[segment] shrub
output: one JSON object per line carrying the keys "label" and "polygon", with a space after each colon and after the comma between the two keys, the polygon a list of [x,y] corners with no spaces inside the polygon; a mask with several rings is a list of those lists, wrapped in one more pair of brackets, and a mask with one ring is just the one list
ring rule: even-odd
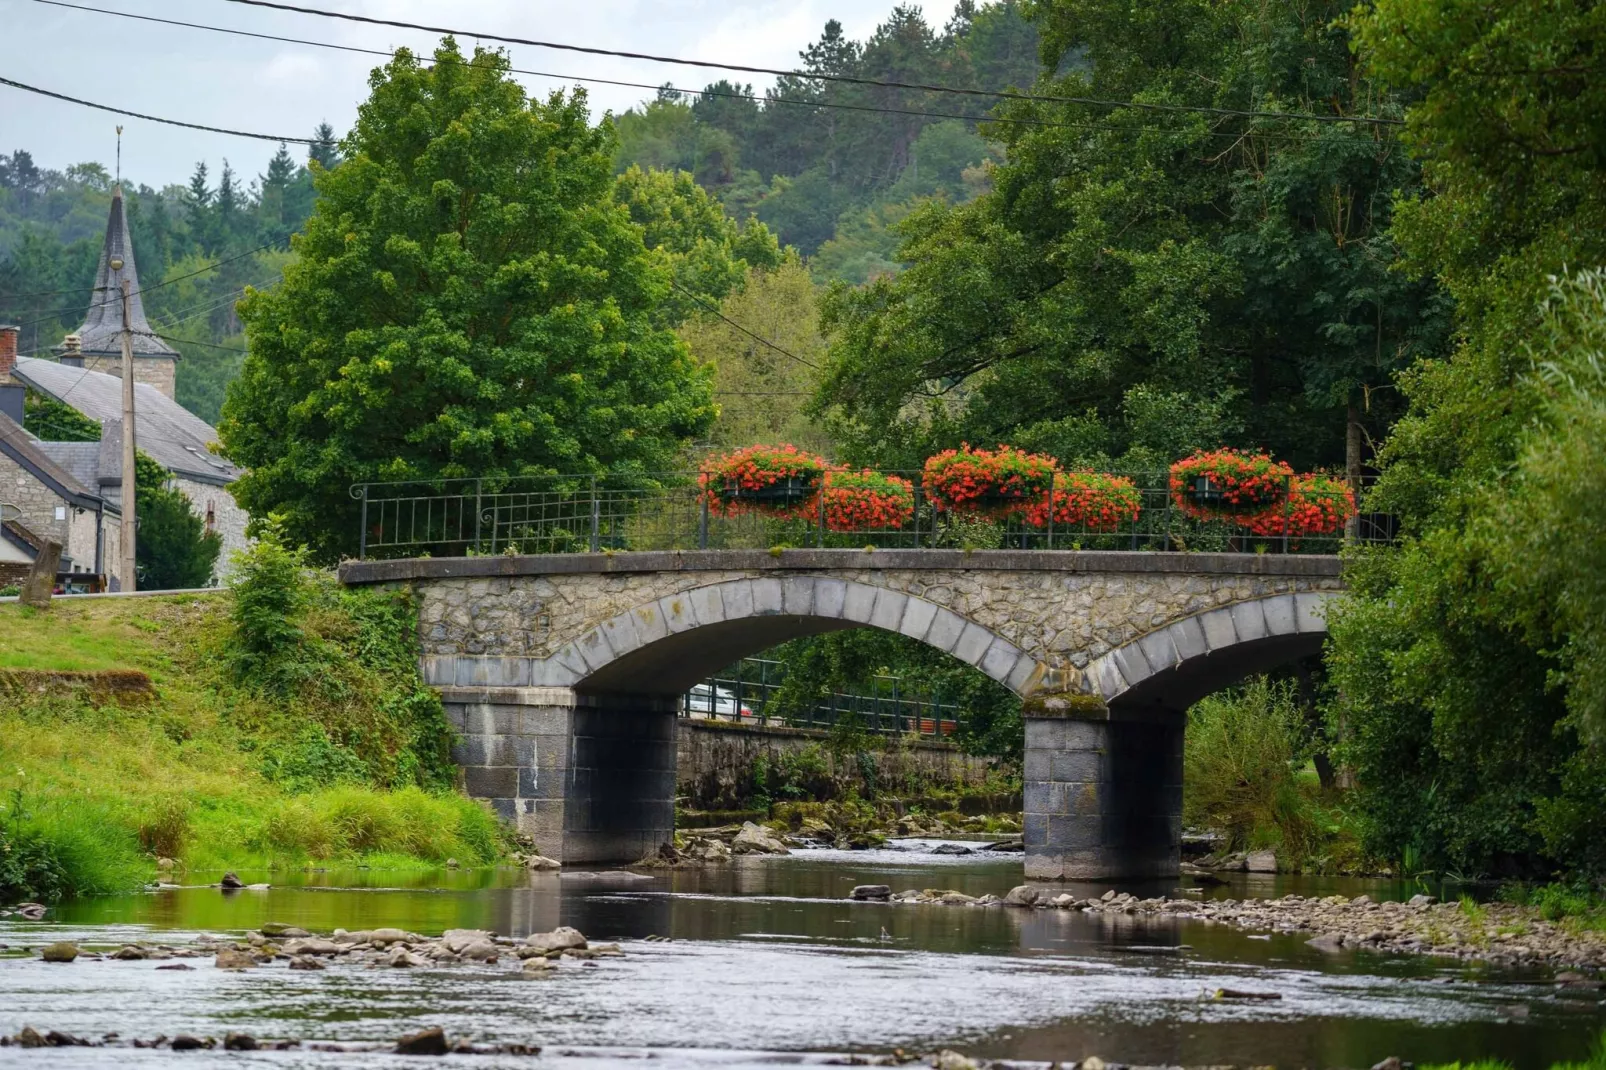
{"label": "shrub", "polygon": [[1184,822],[1225,833],[1232,849],[1275,846],[1300,857],[1313,848],[1319,830],[1313,813],[1295,778],[1305,759],[1305,721],[1291,681],[1273,684],[1261,677],[1235,691],[1219,693],[1198,702],[1189,710],[1185,742]]}
{"label": "shrub", "polygon": [[928,459],[924,465],[923,484],[927,496],[941,508],[952,511],[991,514],[1012,514],[1036,501],[1047,501],[1058,465],[1053,457],[1028,453],[1002,444],[994,450],[972,448],[966,444],[957,450],[947,450]]}
{"label": "shrub", "polygon": [[148,875],[149,863],[141,854],[133,834],[104,807],[81,799],[55,800],[40,806],[29,805],[21,788],[13,788],[0,811],[0,903],[29,899],[51,901],[72,896],[134,892]]}
{"label": "shrub", "polygon": [[1294,473],[1291,467],[1264,454],[1252,454],[1232,449],[1203,450],[1171,465],[1168,485],[1175,504],[1186,514],[1202,520],[1231,519],[1265,511],[1285,498]]}
{"label": "shrub", "polygon": [[285,545],[279,523],[271,516],[261,531],[257,543],[234,556],[235,579],[232,594],[233,635],[230,650],[238,677],[247,682],[284,692],[292,683],[293,654],[302,646],[303,634],[300,621],[308,600],[308,586],[304,578],[305,550]]}

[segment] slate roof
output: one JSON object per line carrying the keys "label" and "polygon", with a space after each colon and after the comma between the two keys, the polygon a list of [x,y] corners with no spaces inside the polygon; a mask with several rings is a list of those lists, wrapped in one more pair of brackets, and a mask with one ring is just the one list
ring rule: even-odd
{"label": "slate roof", "polygon": [[[215,429],[152,386],[135,383],[136,440],[139,448],[178,476],[225,487],[240,476],[240,470],[227,461],[208,452],[207,446],[218,439]],[[120,421],[122,410],[122,381],[119,377],[38,358],[19,358],[12,375],[26,385],[68,405],[102,425],[102,442],[107,442],[111,423]],[[112,473],[120,472],[120,462],[112,467]]]}
{"label": "slate roof", "polygon": [[94,510],[103,503],[103,499],[41,449],[41,443],[8,416],[0,412],[0,452],[28,471],[60,497],[76,507]]}
{"label": "slate roof", "polygon": [[[154,334],[144,312],[132,243],[125,214],[122,190],[119,184],[114,191],[91,303],[84,324],[78,329],[83,353],[121,355],[121,284],[125,279],[130,283],[129,316],[132,351],[136,357],[165,357],[177,359],[178,355],[167,343]],[[120,259],[124,262],[120,271],[111,270],[111,259]]]}
{"label": "slate roof", "polygon": [[37,448],[86,488],[97,488],[100,482],[99,459],[101,442],[53,442],[35,439]]}

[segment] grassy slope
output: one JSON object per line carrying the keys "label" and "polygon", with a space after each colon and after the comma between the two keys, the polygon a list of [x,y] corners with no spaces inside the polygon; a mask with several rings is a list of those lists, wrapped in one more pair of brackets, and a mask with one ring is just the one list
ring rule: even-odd
{"label": "grassy slope", "polygon": [[157,688],[157,701],[141,707],[93,706],[57,699],[6,701],[0,712],[0,782],[9,820],[17,821],[15,788],[29,823],[71,847],[94,872],[76,886],[84,890],[109,890],[152,875],[157,852],[177,857],[194,874],[214,878],[220,869],[334,857],[360,857],[372,864],[415,864],[457,857],[465,863],[492,860],[501,846],[493,822],[469,800],[412,789],[381,791],[358,783],[331,784],[296,794],[261,774],[262,737],[236,725],[259,723],[250,697],[233,691],[218,668],[220,644],[228,629],[228,594],[163,598],[59,601],[46,613],[0,603],[0,668],[47,670],[139,669],[149,674]]}

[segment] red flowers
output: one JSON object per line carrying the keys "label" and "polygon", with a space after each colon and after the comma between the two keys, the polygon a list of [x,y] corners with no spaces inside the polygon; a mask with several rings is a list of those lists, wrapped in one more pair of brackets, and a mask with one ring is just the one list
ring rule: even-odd
{"label": "red flowers", "polygon": [[[1141,509],[1141,493],[1130,478],[1094,472],[1072,472],[1058,475],[1054,481],[1052,525],[1098,532],[1114,532],[1121,523],[1135,521]],[[1046,496],[1029,505],[1023,513],[1024,522],[1034,527],[1045,528],[1049,526],[1049,506]]]}
{"label": "red flowers", "polygon": [[869,529],[900,529],[914,514],[914,488],[910,481],[897,476],[878,473],[867,469],[857,472],[841,469],[827,472],[824,493],[824,511],[826,527],[834,531],[849,531]]}
{"label": "red flowers", "polygon": [[1002,444],[995,450],[973,449],[966,444],[958,450],[948,450],[928,459],[924,467],[923,484],[927,496],[941,508],[958,512],[1007,515],[1037,502],[1046,502],[1059,464],[1052,456],[1030,454]]}
{"label": "red flowers", "polygon": [[1241,523],[1254,534],[1269,536],[1289,535],[1293,537],[1334,534],[1357,512],[1353,490],[1346,483],[1322,473],[1310,473],[1296,476],[1291,480],[1287,500],[1273,505],[1262,512],[1242,518]]}
{"label": "red flowers", "polygon": [[1264,454],[1253,455],[1232,449],[1199,452],[1171,466],[1169,483],[1173,500],[1184,513],[1202,520],[1235,519],[1249,513],[1259,513],[1285,497],[1294,474],[1291,467]]}
{"label": "red flowers", "polygon": [[756,510],[779,515],[812,516],[808,508],[815,501],[827,464],[823,459],[787,444],[778,446],[754,445],[708,460],[699,476],[699,482],[711,510],[718,515],[730,516]]}

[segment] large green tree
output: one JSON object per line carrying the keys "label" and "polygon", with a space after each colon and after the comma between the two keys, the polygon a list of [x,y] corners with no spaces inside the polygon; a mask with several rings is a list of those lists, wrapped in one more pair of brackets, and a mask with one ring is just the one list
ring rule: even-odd
{"label": "large green tree", "polygon": [[481,49],[470,59],[446,38],[428,66],[404,50],[375,74],[338,166],[316,175],[318,203],[278,288],[249,292],[240,309],[252,350],[225,406],[221,434],[232,458],[248,470],[235,495],[253,514],[281,513],[287,534],[326,560],[355,547],[358,532],[348,486],[358,481],[668,468],[681,441],[707,427],[715,415],[708,377],[657,315],[672,286],[668,263],[647,251],[640,228],[613,196],[611,126],[589,126],[583,93],[532,101],[508,74],[506,56]]}
{"label": "large green tree", "polygon": [[1598,831],[1606,819],[1606,756],[1601,752],[1599,478],[1602,427],[1598,355],[1606,330],[1598,276],[1558,284],[1555,277],[1606,263],[1606,13],[1599,5],[1453,0],[1381,0],[1357,18],[1360,41],[1375,73],[1414,96],[1409,132],[1424,163],[1427,191],[1399,208],[1397,230],[1410,268],[1439,282],[1455,298],[1460,344],[1449,358],[1425,363],[1400,380],[1411,407],[1388,439],[1371,507],[1400,517],[1402,545],[1358,556],[1351,566],[1352,596],[1334,622],[1334,674],[1374,849],[1468,872],[1544,873],[1554,868],[1600,872],[1606,865]]}
{"label": "large green tree", "polygon": [[[1419,170],[1389,129],[1354,123],[1105,107],[1083,103],[1019,102],[999,112],[1022,123],[988,128],[1007,147],[1007,160],[992,170],[992,190],[964,205],[927,204],[903,222],[905,274],[831,294],[825,316],[835,341],[822,401],[863,458],[912,463],[933,446],[1014,439],[1074,460],[1118,456],[1137,446],[1127,398],[1135,388],[1220,417],[1208,436],[1272,449],[1301,465],[1335,465],[1356,460],[1348,425],[1380,434],[1389,414],[1391,373],[1442,343],[1444,313],[1431,284],[1392,272],[1391,192],[1416,188]],[[1398,117],[1399,103],[1356,68],[1347,33],[1333,22],[1349,6],[1341,0],[1305,7],[1170,0],[1138,7],[1112,0],[1064,0],[1031,5],[1046,73],[1033,87],[1038,94],[1208,108]]]}

